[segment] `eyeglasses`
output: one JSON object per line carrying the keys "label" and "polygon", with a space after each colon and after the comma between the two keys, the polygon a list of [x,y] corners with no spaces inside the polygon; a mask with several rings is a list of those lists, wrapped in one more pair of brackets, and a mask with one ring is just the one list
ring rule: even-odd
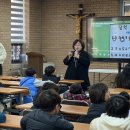
{"label": "eyeglasses", "polygon": [[60,109],[63,107],[61,106],[63,105],[59,104]]}

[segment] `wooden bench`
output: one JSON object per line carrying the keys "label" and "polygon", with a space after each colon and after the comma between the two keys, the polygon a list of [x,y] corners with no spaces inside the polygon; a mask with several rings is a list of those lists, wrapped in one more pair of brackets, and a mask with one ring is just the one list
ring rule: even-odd
{"label": "wooden bench", "polygon": [[12,81],[4,80],[0,80],[1,85],[2,84],[8,85],[12,86],[10,85],[15,86],[19,86],[20,82],[18,81]]}
{"label": "wooden bench", "polygon": [[59,83],[64,84],[76,84],[74,83],[79,84],[80,84],[84,82],[84,80],[74,80],[62,79],[64,80],[60,80]]}
{"label": "wooden bench", "polygon": [[25,89],[22,89],[18,88],[20,89],[16,88],[18,89],[12,88],[5,88],[1,87],[0,90],[0,94],[6,94],[10,95],[15,94],[21,94],[19,93],[27,94],[28,93],[28,89],[23,88]]}
{"label": "wooden bench", "polygon": [[0,90],[0,94],[13,95],[14,95],[18,94],[20,98],[20,104],[24,103],[23,102],[23,96],[29,93],[28,89],[24,89],[26,88],[22,89],[18,88],[20,89],[17,88],[5,88],[1,87]]}
{"label": "wooden bench", "polygon": [[[68,105],[62,104],[61,104],[62,108],[61,106],[61,111],[62,113],[71,114],[82,115],[86,115],[89,107],[85,106]],[[28,103],[26,104],[17,105],[16,107],[18,109],[30,109],[33,105],[33,103]]]}
{"label": "wooden bench", "polygon": [[115,95],[120,93],[124,91],[128,93],[130,96],[130,90],[129,89],[119,88],[110,88],[109,90],[111,95]]}
{"label": "wooden bench", "polygon": [[22,117],[23,116],[12,115],[8,115],[7,113],[6,118],[6,122],[4,123],[0,123],[0,128],[4,128],[17,129],[21,129],[20,125],[20,121]]}
{"label": "wooden bench", "polygon": [[23,77],[11,76],[6,76],[2,75],[1,77],[0,75],[0,80],[4,80],[15,81],[21,81],[19,80]]}
{"label": "wooden bench", "polygon": [[[20,121],[22,118],[22,116],[12,115],[8,115],[7,113],[6,118],[6,122],[4,123],[0,123],[0,128],[16,129],[21,129],[20,122]],[[72,122],[72,123],[74,126],[74,130],[89,130],[89,124],[82,123]]]}

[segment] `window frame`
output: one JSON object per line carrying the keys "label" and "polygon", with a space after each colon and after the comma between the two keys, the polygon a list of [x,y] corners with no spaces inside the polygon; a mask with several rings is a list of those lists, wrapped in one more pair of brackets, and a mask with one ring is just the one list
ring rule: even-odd
{"label": "window frame", "polygon": [[18,63],[22,63],[21,55],[23,52],[23,45],[25,42],[25,17],[24,13],[25,15],[24,9],[25,11],[24,0],[11,0],[11,53],[12,51],[11,55],[12,53],[11,58],[11,63],[13,64]]}

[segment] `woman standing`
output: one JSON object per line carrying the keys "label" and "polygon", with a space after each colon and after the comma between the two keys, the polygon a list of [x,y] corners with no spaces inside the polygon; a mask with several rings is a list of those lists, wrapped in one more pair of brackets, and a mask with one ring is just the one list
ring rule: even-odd
{"label": "woman standing", "polygon": [[73,43],[73,51],[70,51],[67,56],[63,61],[65,65],[68,65],[68,67],[65,74],[65,79],[80,80],[84,80],[84,83],[81,84],[83,88],[84,91],[87,90],[87,87],[90,86],[89,78],[88,75],[88,71],[90,64],[90,59],[89,54],[85,51],[84,50],[85,46],[83,41],[78,39],[76,39]]}

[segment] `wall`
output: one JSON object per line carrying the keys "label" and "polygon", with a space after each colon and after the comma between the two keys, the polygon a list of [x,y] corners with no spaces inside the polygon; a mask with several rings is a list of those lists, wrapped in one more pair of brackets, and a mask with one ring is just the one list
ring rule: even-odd
{"label": "wall", "polygon": [[[28,20],[28,25],[26,29],[28,29],[27,35],[26,38],[28,39],[26,45],[26,51],[31,51],[38,52],[44,54],[47,58],[48,61],[56,63],[55,64],[57,69],[57,73],[60,75],[65,73],[66,67],[62,62],[63,58],[67,55],[68,51],[72,49],[71,47],[73,41],[76,37],[75,30],[76,23],[75,19],[68,18],[65,14],[72,13],[77,13],[78,8],[78,4],[83,4],[85,13],[96,13],[96,16],[118,16],[120,11],[120,5],[119,0],[29,0],[29,10],[27,11],[26,12]],[[4,45],[7,51],[8,55],[6,60],[4,64],[4,74],[8,74],[10,68],[11,60],[10,27],[10,10],[11,12],[10,5],[10,0],[0,0],[0,30],[1,28],[0,35],[0,40]],[[117,68],[117,64],[107,63],[95,63],[95,62],[91,64],[90,68]],[[83,26],[84,30],[83,31],[83,39],[86,43],[86,23],[84,19]],[[110,82],[113,82],[113,76],[110,76],[104,81],[110,85],[111,85]],[[93,79],[93,74],[90,74],[91,83]],[[96,80],[98,80],[98,75],[96,75]],[[104,76],[102,74],[101,78]]]}
{"label": "wall", "polygon": [[[120,4],[119,0],[42,0],[42,53],[46,56],[48,61],[54,62],[56,64],[57,72],[59,75],[65,73],[66,67],[63,63],[62,61],[63,59],[72,48],[71,48],[73,40],[76,38],[75,30],[76,26],[76,20],[70,18],[66,16],[66,14],[73,13],[77,13],[78,8],[78,4],[83,4],[85,13],[96,13],[96,16],[118,16],[120,11]],[[117,64],[105,63],[95,63],[95,62],[91,64],[90,68],[117,68]],[[112,81],[113,83],[113,76],[115,76],[116,75],[112,75],[107,77],[104,81],[105,82],[110,86]],[[84,19],[83,26],[83,39],[86,43],[86,22]],[[93,83],[93,74],[90,74],[91,83]],[[96,75],[96,81],[98,81],[98,75]],[[102,78],[107,75],[102,75],[101,78]]]}
{"label": "wall", "polygon": [[11,5],[10,0],[0,0],[0,42],[3,43],[4,46],[7,52],[7,57],[3,65],[3,70],[4,70],[3,72],[4,74],[8,74],[10,69],[11,63],[11,35],[10,37],[11,31],[11,13],[10,15],[11,11]]}
{"label": "wall", "polygon": [[28,28],[27,28],[29,31],[28,36],[29,34],[28,42],[26,47],[27,51],[30,51],[37,52],[41,53],[42,47],[41,49],[42,37],[42,27],[41,29],[42,25],[41,23],[42,15],[42,11],[41,0],[29,0],[29,5],[26,5],[29,7],[29,11],[27,13],[29,14],[26,14],[26,17],[29,19],[28,24]]}
{"label": "wall", "polygon": [[[24,48],[23,48],[25,52],[30,51],[38,52],[41,53],[41,46],[42,40],[41,36],[42,32],[41,26],[42,26],[41,22],[42,14],[41,15],[42,11],[41,0],[25,0],[25,12],[26,24],[25,28],[26,30],[25,35],[26,43],[24,44]],[[4,75],[9,75],[16,71],[17,72],[18,70],[21,66],[21,64],[11,64],[11,0],[0,0],[0,42],[2,42],[7,52],[7,57],[4,64],[3,65]],[[17,67],[18,69],[16,69]]]}

